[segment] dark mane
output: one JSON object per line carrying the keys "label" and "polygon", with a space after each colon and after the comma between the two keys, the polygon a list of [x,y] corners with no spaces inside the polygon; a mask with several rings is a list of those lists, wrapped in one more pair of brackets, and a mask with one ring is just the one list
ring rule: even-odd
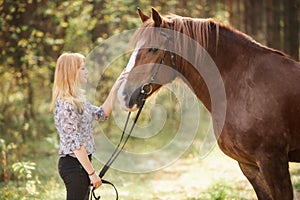
{"label": "dark mane", "polygon": [[[277,50],[273,49],[261,44],[248,35],[242,32],[237,30],[231,26],[227,25],[226,25],[211,18],[204,19],[198,18],[181,17],[181,16],[171,14],[171,15],[166,16],[166,17],[175,21],[176,22],[174,23],[178,25],[174,27],[174,30],[181,31],[189,36],[193,37],[192,33],[198,32],[198,36],[196,36],[196,40],[200,41],[201,42],[199,43],[205,47],[209,44],[207,44],[209,32],[213,29],[215,29],[217,36],[216,40],[218,40],[221,33],[222,34],[223,34],[236,39],[253,46],[265,49],[274,53],[276,53],[283,56],[288,56],[283,53]],[[188,29],[192,28],[192,30]]]}
{"label": "dark mane", "polygon": [[282,52],[272,48],[263,45],[255,40],[250,36],[242,32],[237,30],[231,26],[223,24],[224,23],[214,21],[214,23],[218,23],[220,28],[220,34],[223,34],[228,36],[229,37],[236,37],[234,38],[250,45],[267,50],[280,55],[283,56],[288,56]]}
{"label": "dark mane", "polygon": [[[163,17],[163,22],[162,26],[172,23],[172,29],[176,31],[180,32],[196,40],[205,48],[208,46],[209,39],[209,35],[212,30],[216,31],[215,37],[216,43],[216,48],[217,46],[220,35],[226,35],[227,37],[231,37],[244,43],[252,46],[256,48],[261,48],[266,50],[283,56],[288,56],[283,53],[277,50],[273,49],[261,44],[248,35],[242,32],[237,30],[231,26],[226,25],[211,18],[196,18],[184,17],[173,14],[170,14]],[[133,45],[145,34],[145,30],[138,30],[133,38]],[[154,20],[150,19],[143,23],[142,28],[149,27],[154,27]],[[151,41],[155,41],[155,36],[148,33],[151,37]]]}
{"label": "dark mane", "polygon": [[170,17],[174,23],[174,30],[182,33],[198,41],[205,49],[208,45],[209,37],[209,35],[213,27],[216,31],[216,41],[218,41],[219,33],[219,24],[214,22],[214,20],[210,18],[197,18],[183,17],[176,15],[171,15],[167,16]]}

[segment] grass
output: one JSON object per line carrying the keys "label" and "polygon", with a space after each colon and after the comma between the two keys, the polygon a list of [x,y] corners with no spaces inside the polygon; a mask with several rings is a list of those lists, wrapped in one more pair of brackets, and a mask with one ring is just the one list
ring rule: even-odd
{"label": "grass", "polygon": [[[201,160],[189,154],[167,167],[154,172],[141,174],[126,173],[111,169],[106,174],[105,178],[111,181],[115,184],[119,191],[120,199],[129,200],[171,200],[175,199],[198,200],[249,200],[256,199],[255,193],[250,185],[239,169],[237,163],[220,152],[216,147],[207,158]],[[25,200],[30,199],[38,199],[57,200],[64,199],[65,193],[64,186],[57,172],[57,154],[45,155],[34,159],[38,167],[35,173],[39,183],[36,183],[36,190],[35,194],[30,195],[26,189],[25,183],[20,183],[16,185],[12,182],[0,185],[1,191],[1,195],[0,199],[21,199]],[[299,164],[292,164],[291,169],[292,178],[296,189],[299,193],[300,177],[300,169]],[[113,189],[108,186],[104,186],[97,190],[97,193],[102,195],[101,200],[111,200],[114,193]],[[95,160],[95,164],[100,168],[102,164]]]}
{"label": "grass", "polygon": [[[154,172],[144,173],[128,173],[119,171],[111,168],[104,177],[114,183],[119,192],[120,199],[125,200],[173,200],[177,199],[188,200],[252,200],[257,198],[251,186],[242,173],[239,168],[237,162],[226,156],[216,146],[208,156],[201,160],[193,145],[183,156],[170,165]],[[0,183],[0,200],[45,200],[60,200],[65,198],[65,190],[64,185],[58,174],[57,167],[58,158],[56,149],[51,145],[45,141],[40,143],[41,149],[33,154],[29,154],[28,159],[36,163],[37,167],[30,182],[22,181],[16,182],[12,181],[5,183]],[[290,166],[291,175],[294,187],[299,196],[300,188],[300,165],[296,163],[291,163]],[[115,195],[112,187],[108,186],[102,186],[96,192],[102,196],[100,200],[111,200]],[[100,170],[103,164],[97,159],[97,153],[93,160],[94,166]],[[146,165],[160,158],[153,158],[144,165]],[[123,165],[128,164],[124,161]]]}
{"label": "grass", "polygon": [[[122,173],[114,171],[115,170],[109,172],[107,178],[116,183],[120,193],[121,199],[136,200],[142,199],[145,200],[172,200],[178,199],[195,200],[199,199],[204,200],[209,200],[213,199],[217,200],[230,199],[254,199],[255,195],[250,186],[237,168],[235,161],[231,160],[224,155],[216,148],[208,158],[203,161],[193,157],[188,157],[180,159],[170,166],[158,171],[146,174],[138,174]],[[112,192],[111,188],[102,189],[103,199],[111,199],[110,195]],[[243,187],[235,185],[241,185],[243,183]],[[224,166],[224,160],[226,164]]]}

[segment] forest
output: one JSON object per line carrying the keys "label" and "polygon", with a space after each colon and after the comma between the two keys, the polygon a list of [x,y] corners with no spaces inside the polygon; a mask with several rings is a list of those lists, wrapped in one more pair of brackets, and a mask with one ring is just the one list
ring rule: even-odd
{"label": "forest", "polygon": [[[102,44],[114,35],[140,27],[141,22],[137,12],[138,7],[150,15],[152,6],[162,14],[173,14],[195,18],[213,18],[247,34],[260,43],[283,52],[293,59],[299,62],[300,0],[171,0],[167,1],[163,0],[69,0],[65,1],[47,0],[0,0],[0,44],[1,48],[0,67],[0,119],[0,199],[62,199],[64,194],[63,184],[58,177],[56,163],[57,159],[58,137],[53,121],[53,114],[49,109],[50,105],[56,60],[63,52],[77,52],[87,55],[97,47],[105,49]],[[224,187],[218,183],[208,189],[210,195],[198,199],[253,199],[253,193],[250,186],[244,186],[249,193],[245,194],[232,185]],[[98,94],[97,104],[103,102],[117,76],[128,63],[128,55],[121,59],[116,61],[114,70],[107,70],[101,77],[101,87],[97,89]],[[118,135],[112,135],[117,130],[114,120],[109,120],[98,129],[107,134],[113,141],[118,141]],[[196,157],[197,140],[184,155],[187,158]],[[294,172],[297,193],[300,191],[300,169],[296,168]],[[119,176],[119,185],[123,191],[126,187],[125,178],[116,169],[113,173]],[[180,199],[197,199],[197,195],[192,192],[178,198]],[[174,112],[166,100],[162,97],[161,103],[167,106],[167,112]],[[209,116],[203,107],[202,112],[205,123],[209,124]],[[179,118],[173,117],[168,125],[170,129],[178,122]],[[139,199],[139,192],[135,198],[130,194],[123,194],[123,199]],[[141,193],[147,190],[138,184],[140,188],[131,188],[132,192],[136,190]],[[134,185],[136,177],[129,175],[129,182]],[[169,192],[164,191],[159,194],[161,195],[168,199]],[[138,178],[141,183],[149,176],[142,175]],[[144,146],[137,147],[132,143],[128,143],[137,151]],[[160,197],[149,196],[148,199],[160,199]],[[162,174],[153,174],[157,179]],[[187,166],[181,161],[182,166]],[[232,193],[233,188],[237,191]]]}

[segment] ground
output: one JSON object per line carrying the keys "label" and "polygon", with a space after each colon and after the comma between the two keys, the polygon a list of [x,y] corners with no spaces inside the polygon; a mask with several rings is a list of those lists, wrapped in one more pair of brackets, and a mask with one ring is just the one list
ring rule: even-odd
{"label": "ground", "polygon": [[[221,152],[217,146],[206,158],[201,159],[196,155],[188,153],[169,166],[154,172],[141,174],[127,173],[122,172],[112,169],[109,170],[105,176],[106,179],[114,183],[119,192],[119,199],[124,200],[184,200],[255,200],[256,196],[251,186],[239,169],[237,162],[228,157]],[[57,162],[58,158],[56,153],[42,155],[41,153],[35,160],[37,167],[33,184],[27,184],[11,182],[0,185],[0,200],[12,200],[16,199],[29,200],[33,199],[40,200],[44,199],[51,200],[60,200],[65,198],[65,192],[64,185],[57,172]],[[300,167],[299,163],[291,163],[290,166],[291,175],[295,190],[300,200]],[[109,186],[101,186],[96,192],[101,195],[101,200],[110,200],[114,199],[114,190]],[[95,167],[100,170],[103,165],[95,158],[93,161]]]}

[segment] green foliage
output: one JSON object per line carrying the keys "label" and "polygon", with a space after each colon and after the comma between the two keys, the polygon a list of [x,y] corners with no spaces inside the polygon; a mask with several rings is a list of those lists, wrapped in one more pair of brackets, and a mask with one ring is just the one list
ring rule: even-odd
{"label": "green foliage", "polygon": [[[292,179],[292,183],[294,187],[294,189],[298,192],[300,192],[300,169],[296,170],[291,171]],[[293,169],[294,167],[295,169],[295,165],[296,167],[298,163],[291,163],[289,167]]]}
{"label": "green foliage", "polygon": [[11,166],[11,164],[17,160],[18,156],[17,146],[13,143],[6,144],[6,142],[4,139],[0,138],[0,154],[1,152],[0,159],[1,164],[0,167],[0,182],[3,181],[5,182],[9,180],[13,180],[15,178],[14,175],[14,174],[10,166]]}
{"label": "green foliage", "polygon": [[227,185],[224,185],[224,181],[223,183],[217,183],[210,188],[209,188],[208,192],[210,196],[210,199],[215,200],[222,200],[226,199],[227,195],[227,191],[228,189]]}
{"label": "green foliage", "polygon": [[20,162],[17,162],[12,165],[12,167],[13,171],[17,173],[17,176],[19,180],[28,180],[32,179],[32,173],[35,169],[36,163],[28,161],[24,161]]}
{"label": "green foliage", "polygon": [[17,174],[18,182],[19,184],[19,181],[24,181],[23,183],[25,184],[24,188],[27,192],[27,195],[35,195],[39,194],[37,190],[37,184],[40,184],[40,182],[37,176],[35,178],[33,175],[33,171],[37,170],[36,169],[36,163],[35,163],[31,161],[20,161],[22,162],[17,162],[12,165],[12,167],[13,171]]}

